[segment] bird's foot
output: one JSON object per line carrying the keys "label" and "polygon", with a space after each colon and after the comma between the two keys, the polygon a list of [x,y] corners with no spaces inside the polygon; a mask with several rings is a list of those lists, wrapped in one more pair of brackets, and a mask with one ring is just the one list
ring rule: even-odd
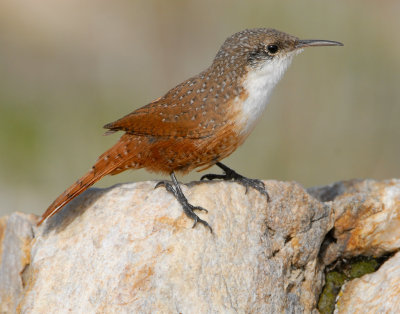
{"label": "bird's foot", "polygon": [[268,202],[270,199],[269,195],[266,190],[265,185],[261,180],[255,179],[251,179],[243,176],[239,174],[232,169],[217,161],[216,165],[221,168],[224,172],[224,174],[207,174],[202,176],[200,180],[209,179],[207,180],[221,179],[227,181],[234,181],[244,186],[246,190],[245,191],[246,195],[248,193],[249,187],[254,188],[262,194],[266,196]]}
{"label": "bird's foot", "polygon": [[181,205],[183,209],[185,214],[190,218],[194,220],[193,228],[199,223],[210,229],[209,230],[213,233],[213,231],[211,227],[206,221],[201,219],[200,217],[195,214],[194,210],[204,211],[208,214],[208,210],[200,206],[194,206],[188,202],[187,198],[184,195],[177,182],[173,182],[167,181],[161,181],[156,184],[155,189],[163,185],[167,191],[174,195],[177,200]]}

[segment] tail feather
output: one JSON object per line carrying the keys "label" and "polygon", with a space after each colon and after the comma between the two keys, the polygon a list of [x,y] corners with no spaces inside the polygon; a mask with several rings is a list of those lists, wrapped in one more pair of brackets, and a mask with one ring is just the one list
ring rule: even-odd
{"label": "tail feather", "polygon": [[119,168],[125,161],[120,157],[122,148],[124,150],[127,144],[120,141],[117,144],[100,156],[98,160],[91,170],[73,184],[59,196],[57,198],[48,208],[44,213],[38,223],[38,226],[45,220],[58,212],[68,203],[102,178]]}

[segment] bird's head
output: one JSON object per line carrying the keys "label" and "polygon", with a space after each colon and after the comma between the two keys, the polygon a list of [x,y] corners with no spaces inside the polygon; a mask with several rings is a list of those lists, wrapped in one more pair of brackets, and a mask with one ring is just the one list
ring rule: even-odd
{"label": "bird's head", "polygon": [[302,40],[296,37],[274,29],[260,28],[255,29],[248,29],[234,34],[225,41],[214,60],[214,64],[216,64],[225,71],[231,69],[238,70],[243,69],[245,73],[266,69],[264,70],[273,71],[280,77],[291,62],[293,56],[303,51],[304,47],[327,46],[342,46],[343,44],[339,42],[326,40]]}

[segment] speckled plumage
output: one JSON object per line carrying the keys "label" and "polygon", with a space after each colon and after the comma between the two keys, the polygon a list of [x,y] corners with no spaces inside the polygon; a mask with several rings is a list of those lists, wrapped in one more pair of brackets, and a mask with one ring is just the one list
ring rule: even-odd
{"label": "speckled plumage", "polygon": [[[56,199],[42,216],[41,222],[58,211],[67,203],[107,174],[116,174],[128,169],[145,168],[150,171],[166,173],[180,172],[185,173],[197,168],[206,169],[231,154],[247,137],[264,109],[271,91],[286,69],[295,53],[301,49],[297,46],[300,42],[298,38],[276,30],[261,28],[241,31],[229,37],[223,44],[210,67],[167,92],[164,96],[114,122],[107,124],[108,133],[122,131],[126,132],[115,145],[99,157],[92,169]],[[279,48],[275,53],[270,46],[271,44]]]}
{"label": "speckled plumage", "polygon": [[[116,121],[104,126],[113,131],[121,130],[130,135],[123,137],[128,150],[141,151],[139,159],[135,153],[131,158],[135,160],[133,168],[144,167],[151,171],[169,173],[173,171],[187,172],[195,168],[211,166],[216,162],[228,156],[242,143],[248,134],[241,132],[240,128],[242,105],[249,95],[245,87],[246,78],[250,72],[258,71],[262,65],[253,60],[249,61],[251,51],[258,51],[267,45],[269,41],[282,42],[281,46],[293,49],[297,38],[272,29],[253,29],[237,33],[227,39],[220,49],[210,67],[196,76],[191,78],[172,89],[162,97]],[[114,170],[112,174],[125,170],[131,160]],[[136,144],[140,137],[146,144],[140,148]]]}

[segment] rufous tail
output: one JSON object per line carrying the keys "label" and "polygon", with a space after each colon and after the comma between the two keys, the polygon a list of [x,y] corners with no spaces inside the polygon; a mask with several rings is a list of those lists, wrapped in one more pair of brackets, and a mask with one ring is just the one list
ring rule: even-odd
{"label": "rufous tail", "polygon": [[37,225],[39,226],[44,220],[52,216],[58,212],[68,203],[102,178],[115,170],[126,161],[122,158],[122,151],[127,146],[120,140],[119,142],[99,157],[96,163],[91,170],[78,180],[60,195],[48,208],[44,213]]}

